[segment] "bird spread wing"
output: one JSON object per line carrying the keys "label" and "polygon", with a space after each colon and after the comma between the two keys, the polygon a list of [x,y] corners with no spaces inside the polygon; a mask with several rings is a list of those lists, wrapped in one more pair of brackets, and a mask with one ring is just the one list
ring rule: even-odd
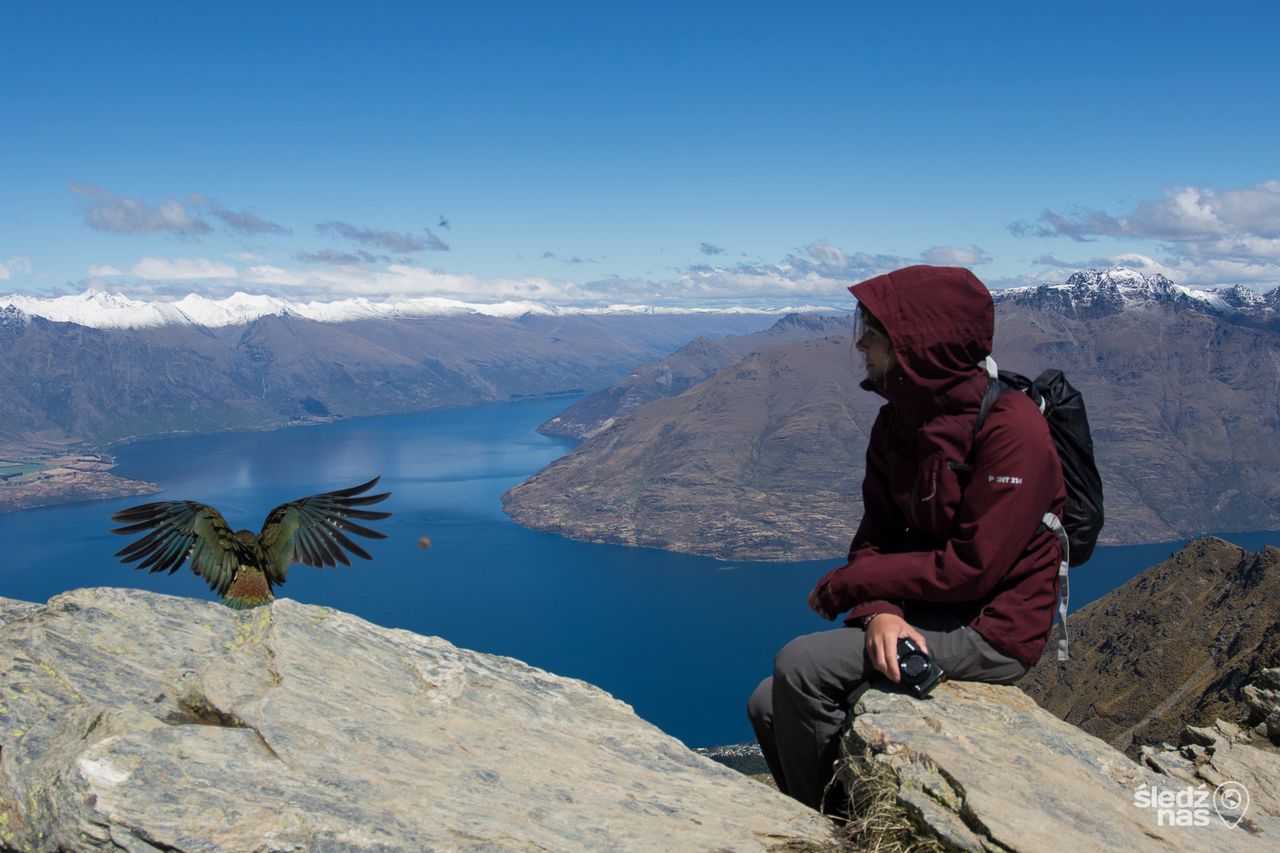
{"label": "bird spread wing", "polygon": [[391,513],[358,509],[381,501],[389,496],[390,492],[360,496],[378,483],[380,476],[368,482],[348,489],[324,493],[292,501],[278,506],[268,514],[258,539],[265,559],[264,571],[273,583],[284,584],[288,567],[295,561],[314,567],[332,567],[339,563],[349,566],[350,562],[344,550],[365,559],[372,559],[369,554],[345,534],[350,533],[370,538],[385,539],[385,534],[356,523],[350,519],[376,520],[388,517]]}
{"label": "bird spread wing", "polygon": [[253,554],[243,553],[246,547],[238,541],[220,513],[212,507],[193,501],[171,501],[145,504],[119,511],[111,516],[112,520],[126,524],[111,532],[126,535],[153,528],[151,532],[115,553],[124,562],[140,561],[137,568],[145,568],[152,572],[168,571],[172,575],[189,556],[192,569],[220,594],[225,595],[233,580],[239,563],[256,563]]}

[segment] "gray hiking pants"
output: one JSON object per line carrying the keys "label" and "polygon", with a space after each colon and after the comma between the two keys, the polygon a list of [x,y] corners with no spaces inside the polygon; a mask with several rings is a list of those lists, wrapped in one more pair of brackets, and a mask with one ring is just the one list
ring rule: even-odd
{"label": "gray hiking pants", "polygon": [[[832,777],[839,746],[838,733],[849,713],[852,693],[873,675],[883,679],[873,667],[865,646],[865,632],[859,627],[845,627],[798,637],[786,645],[776,657],[773,676],[762,681],[749,699],[747,711],[767,763],[781,791],[812,807],[821,808],[823,792]],[[932,659],[942,667],[948,679],[1010,684],[1019,680],[1029,668],[993,648],[984,638],[947,611],[932,611],[920,617],[913,613],[910,622],[925,638]]]}

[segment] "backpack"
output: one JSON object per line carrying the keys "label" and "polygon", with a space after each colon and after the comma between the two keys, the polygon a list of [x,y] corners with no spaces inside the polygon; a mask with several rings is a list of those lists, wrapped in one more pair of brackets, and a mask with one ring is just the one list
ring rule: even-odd
{"label": "backpack", "polygon": [[1081,565],[1091,557],[1104,521],[1102,481],[1095,463],[1093,444],[1082,394],[1070,384],[1059,369],[1047,369],[1033,381],[1012,371],[996,370],[994,359],[988,359],[986,365],[990,379],[979,412],[974,431],[975,438],[998,398],[1007,391],[1019,391],[1026,394],[1037,406],[1045,417],[1060,460],[1066,492],[1064,516],[1061,522],[1051,513],[1046,513],[1042,523],[1058,535],[1063,544],[1064,558],[1059,570],[1060,594],[1058,613],[1062,629],[1058,654],[1059,660],[1067,660],[1066,613],[1068,597],[1067,568]]}

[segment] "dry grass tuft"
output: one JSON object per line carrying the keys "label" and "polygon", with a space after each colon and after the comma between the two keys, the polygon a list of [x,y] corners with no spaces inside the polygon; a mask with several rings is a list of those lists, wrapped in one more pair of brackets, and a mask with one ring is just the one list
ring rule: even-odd
{"label": "dry grass tuft", "polygon": [[835,849],[870,853],[939,853],[947,849],[934,835],[924,834],[910,812],[898,802],[899,783],[893,768],[874,759],[870,750],[864,747],[861,755],[844,757],[837,766],[835,776],[827,790],[828,811],[836,800],[840,799],[839,818],[845,822],[840,831],[840,845]]}

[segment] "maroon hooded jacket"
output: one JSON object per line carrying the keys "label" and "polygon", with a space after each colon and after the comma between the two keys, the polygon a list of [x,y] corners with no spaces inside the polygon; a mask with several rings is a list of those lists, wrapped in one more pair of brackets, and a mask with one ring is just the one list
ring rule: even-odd
{"label": "maroon hooded jacket", "polygon": [[913,612],[941,606],[956,613],[997,649],[1030,666],[1038,660],[1052,628],[1061,547],[1055,534],[1040,524],[1046,510],[1062,517],[1065,493],[1060,463],[1045,420],[1029,397],[1016,392],[1001,395],[974,441],[973,430],[988,380],[980,362],[991,353],[995,312],[989,291],[970,271],[960,268],[913,266],[854,285],[849,291],[885,326],[897,360],[881,381],[862,383],[886,398],[871,432],[863,491],[864,515],[851,545],[848,563],[831,571],[818,583],[817,597],[829,614],[852,609],[846,623],[874,613],[893,612],[911,622]]}

